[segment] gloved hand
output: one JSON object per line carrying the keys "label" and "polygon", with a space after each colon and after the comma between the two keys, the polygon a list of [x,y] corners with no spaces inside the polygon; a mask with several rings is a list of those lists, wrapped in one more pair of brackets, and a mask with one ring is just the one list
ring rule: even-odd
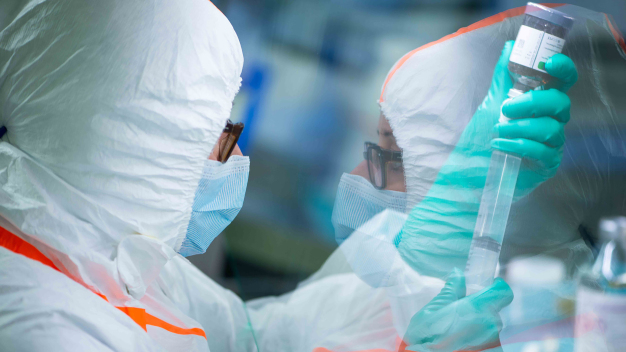
{"label": "gloved hand", "polygon": [[425,352],[432,351],[446,351],[479,350],[490,348],[496,348],[500,345],[499,334],[502,324],[499,314],[500,310],[510,304],[513,299],[512,291],[506,282],[499,278],[495,280],[494,284],[475,294],[465,297],[465,281],[462,273],[455,269],[438,295],[425,306],[412,318],[404,338],[405,343],[409,346],[405,350]]}
{"label": "gloved hand", "polygon": [[[402,231],[395,239],[395,243],[404,259],[420,274],[442,278],[454,268],[464,268],[465,266],[493,148],[520,155],[524,157],[518,178],[515,194],[516,199],[529,193],[540,184],[555,174],[562,158],[564,139],[564,125],[569,119],[569,98],[563,93],[576,82],[578,74],[573,63],[566,55],[558,54],[547,61],[546,70],[555,77],[549,90],[528,92],[509,101],[502,108],[502,113],[513,120],[506,123],[498,123],[501,107],[513,85],[507,68],[509,57],[513,47],[513,40],[506,43],[494,71],[490,88],[487,95],[464,130],[455,148],[438,174],[426,197],[412,209]],[[498,133],[498,137],[492,140],[494,131]]]}
{"label": "gloved hand", "polygon": [[578,74],[575,66],[570,58],[562,54],[556,54],[546,62],[546,71],[556,78],[547,90],[535,91],[530,91],[509,101],[502,106],[502,113],[512,120],[507,122],[494,125],[494,133],[499,136],[491,141],[491,146],[496,149],[523,157],[514,198],[518,199],[534,190],[538,185],[555,175],[563,156],[563,148],[565,141],[564,126],[570,119],[570,98],[565,94],[578,78]]}

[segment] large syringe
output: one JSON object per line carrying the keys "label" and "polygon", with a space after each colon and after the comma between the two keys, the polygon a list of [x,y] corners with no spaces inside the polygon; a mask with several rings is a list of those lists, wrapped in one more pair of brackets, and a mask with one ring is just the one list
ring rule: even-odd
{"label": "large syringe", "polygon": [[[488,286],[493,282],[516,185],[522,158],[500,151],[493,151],[482,196],[465,272],[466,288],[467,295],[477,292]],[[528,2],[523,23],[518,33],[509,61],[508,68],[514,81],[514,86],[508,93],[509,99],[546,84],[552,78],[545,70],[545,64],[549,57],[562,51],[566,36],[573,24],[574,20],[562,12],[533,3]],[[500,123],[509,120],[501,114]]]}

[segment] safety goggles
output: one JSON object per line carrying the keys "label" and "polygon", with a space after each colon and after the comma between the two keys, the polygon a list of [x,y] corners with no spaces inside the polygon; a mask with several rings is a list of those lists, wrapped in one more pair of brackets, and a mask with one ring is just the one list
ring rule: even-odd
{"label": "safety goggles", "polygon": [[394,173],[394,176],[402,176],[403,178],[404,173],[402,161],[402,152],[382,148],[376,144],[369,142],[365,142],[364,158],[367,162],[370,181],[374,187],[380,190],[384,189],[387,185],[388,173]]}
{"label": "safety goggles", "polygon": [[229,159],[233,151],[244,128],[244,124],[242,122],[234,123],[229,119],[222,133],[228,134],[219,139],[219,149],[217,157],[217,161],[224,163]]}

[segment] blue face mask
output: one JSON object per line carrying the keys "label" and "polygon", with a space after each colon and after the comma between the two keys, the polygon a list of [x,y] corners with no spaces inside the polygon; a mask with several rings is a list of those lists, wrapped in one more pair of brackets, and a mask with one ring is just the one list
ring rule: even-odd
{"label": "blue face mask", "polygon": [[340,181],[338,188],[332,215],[332,223],[335,230],[336,241],[340,244],[352,234],[355,230],[379,213],[387,209],[391,209],[404,214],[406,205],[406,193],[387,190],[378,190],[367,180],[361,176],[344,173]]}
{"label": "blue face mask", "polygon": [[185,238],[178,253],[186,257],[204,253],[212,241],[232,222],[239,212],[243,204],[248,180],[250,162],[248,157],[232,155],[225,164],[217,161],[207,160],[204,166],[203,173],[196,192],[191,217]]}

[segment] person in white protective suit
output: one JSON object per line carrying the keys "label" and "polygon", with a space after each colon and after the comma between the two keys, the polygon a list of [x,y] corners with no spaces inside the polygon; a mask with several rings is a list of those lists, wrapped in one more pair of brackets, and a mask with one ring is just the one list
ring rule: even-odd
{"label": "person in white protective suit", "polygon": [[[608,16],[571,5],[551,5],[577,19],[564,52],[548,71],[557,78],[546,92],[531,93],[503,111],[518,121],[507,125],[496,124],[510,80],[506,71],[509,49],[523,19],[524,7],[495,15],[409,53],[394,65],[384,83],[380,99],[379,146],[392,156],[401,149],[405,184],[391,183],[380,189],[363,162],[349,175],[344,175],[339,184],[332,220],[340,247],[317,274],[302,283],[296,291],[277,298],[248,302],[252,325],[257,327],[259,344],[275,350],[279,345],[301,350],[355,351],[373,349],[397,351],[409,344],[407,349],[419,351],[481,349],[500,343],[502,349],[520,350],[520,343],[558,338],[565,345],[574,343],[571,313],[544,306],[545,297],[537,296],[536,305],[527,308],[527,319],[522,326],[507,326],[507,321],[501,321],[497,312],[511,298],[503,284],[461,303],[465,294],[458,270],[464,268],[482,191],[479,178],[486,176],[492,139],[504,148],[504,139],[512,138],[521,149],[508,151],[525,155],[501,257],[503,264],[518,254],[546,254],[562,259],[572,272],[590,258],[591,250],[578,231],[582,223],[591,226],[598,211],[626,211],[622,200],[626,197],[624,168],[626,149],[619,137],[626,123],[617,112],[625,107],[617,105],[620,90],[610,85],[613,70],[625,70],[606,63],[623,63],[626,46]],[[282,342],[269,333],[272,327],[287,331]],[[525,106],[535,112],[523,116],[511,110]],[[372,288],[370,292],[354,279],[354,274]],[[573,95],[571,116],[565,91]],[[564,61],[569,55],[579,72]],[[392,130],[394,138],[385,141],[386,130]],[[562,126],[540,128],[542,123]],[[542,106],[557,109],[546,113]],[[558,290],[545,295],[559,296]],[[446,289],[441,289],[447,276]]]}
{"label": "person in white protective suit", "polygon": [[[475,349],[477,341],[471,341],[471,330],[483,343],[489,341],[489,330],[484,324],[495,316],[480,316],[451,303],[464,295],[460,276],[448,274],[465,268],[492,147],[525,156],[500,257],[501,270],[505,272],[507,262],[515,256],[540,254],[560,258],[572,274],[592,258],[590,244],[585,241],[595,239],[593,233],[586,233],[602,214],[624,213],[626,192],[626,148],[622,137],[626,122],[620,115],[619,92],[626,88],[623,81],[611,80],[617,72],[623,73],[626,47],[609,16],[570,5],[551,4],[576,19],[563,54],[553,61],[571,57],[578,70],[566,74],[566,64],[551,72],[557,78],[545,91],[529,93],[504,105],[501,112],[514,120],[506,124],[498,123],[499,111],[509,86],[505,52],[511,49],[507,40],[515,39],[525,8],[512,9],[478,22],[453,34],[409,52],[394,65],[384,82],[379,102],[384,116],[389,122],[401,150],[406,191],[406,215],[399,211],[388,195],[378,197],[379,204],[387,204],[386,211],[371,216],[370,222],[358,222],[342,214],[356,214],[339,196],[343,188],[340,182],[334,215],[342,215],[333,221],[342,241],[341,251],[354,272],[371,286],[386,289],[395,329],[414,350]],[[574,344],[571,311],[544,304],[573,299],[560,287],[554,286],[533,297],[515,297],[526,303],[522,326],[507,326],[507,320],[498,339],[504,349],[520,350],[520,343],[556,338],[565,345]],[[439,280],[448,277],[448,286],[434,300],[430,295]],[[507,292],[492,290],[492,304],[506,302]],[[514,111],[531,101],[534,111],[526,116]],[[538,149],[512,150],[534,140]],[[570,99],[558,102],[563,96],[557,90],[572,95],[570,116]],[[564,124],[559,133],[546,125],[555,123]],[[541,101],[560,109],[547,113]]]}
{"label": "person in white protective suit", "polygon": [[[190,225],[197,212],[191,210],[198,185],[215,179],[226,187],[231,208],[240,208],[247,178],[248,159],[233,157],[225,164],[206,161],[230,115],[233,99],[239,89],[243,58],[238,38],[228,20],[210,1],[195,0],[173,1],[1,1],[0,5],[0,88],[1,124],[7,129],[0,147],[2,247],[0,251],[0,350],[7,351],[162,351],[206,351],[216,341],[214,350],[246,350],[234,347],[235,329],[245,329],[246,319],[236,311],[220,314],[208,307],[193,307],[194,313],[207,315],[202,324],[167,294],[167,290],[190,282],[183,276],[169,277],[159,276],[167,262],[178,261],[190,272],[196,270],[177,253],[196,251],[198,234]],[[223,219],[237,215],[234,211],[219,209],[229,216],[217,216],[214,230],[221,231]],[[214,324],[203,325],[207,318]]]}
{"label": "person in white protective suit", "polygon": [[[248,159],[236,153],[224,164],[208,159],[228,118],[239,86],[243,59],[238,39],[227,19],[207,0],[104,1],[52,0],[4,1],[0,5],[0,121],[3,132],[0,148],[0,350],[19,351],[77,350],[86,351],[353,351],[371,349],[399,350],[407,346],[403,340],[412,316],[439,293],[445,281],[411,270],[389,238],[401,229],[404,223],[371,218],[361,235],[389,243],[391,265],[365,269],[354,261],[355,247],[366,258],[371,247],[352,234],[318,273],[285,296],[263,299],[244,304],[239,297],[210,280],[182,256],[203,252],[211,241],[234,218],[243,201],[249,165]],[[404,151],[411,150],[411,144],[398,137],[398,146]],[[382,108],[395,131],[397,122]],[[490,343],[491,335],[473,343]],[[430,321],[427,313],[417,324]],[[448,281],[456,285],[457,275]],[[495,319],[497,311],[485,318]]]}

